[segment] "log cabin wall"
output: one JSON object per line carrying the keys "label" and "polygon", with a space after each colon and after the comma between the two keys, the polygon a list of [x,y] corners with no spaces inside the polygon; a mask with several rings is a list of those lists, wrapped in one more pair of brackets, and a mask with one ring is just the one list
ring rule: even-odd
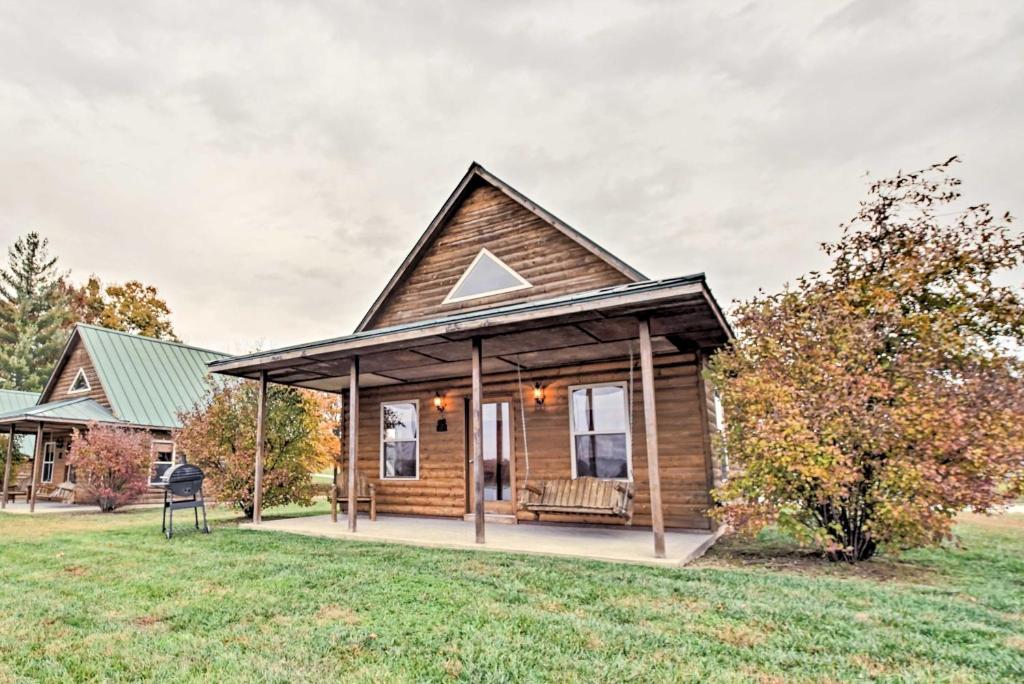
{"label": "log cabin wall", "polygon": [[[466,428],[462,402],[470,395],[469,378],[457,381],[363,389],[360,393],[359,467],[376,486],[379,512],[442,516],[462,516],[466,511]],[[571,477],[571,462],[568,388],[573,385],[629,381],[629,362],[619,361],[545,369],[524,373],[521,387],[515,374],[484,376],[484,401],[511,400],[512,438],[518,499],[527,472],[518,400],[521,396],[525,402],[530,481]],[[707,530],[710,526],[705,514],[710,502],[705,438],[701,424],[701,401],[695,356],[678,354],[655,357],[655,366],[662,487],[666,525],[670,527]],[[381,402],[417,400],[419,405],[420,449],[420,476],[418,480],[380,480],[380,440]],[[641,383],[638,358],[634,378],[632,429],[632,466],[637,492],[634,511],[634,525],[651,524]],[[434,392],[444,393],[448,432],[436,432],[437,412],[433,406]],[[622,524],[618,520],[549,515],[541,518],[546,521]],[[545,401],[543,408],[535,408],[532,396],[535,380],[544,387]],[[533,520],[533,515],[520,511],[520,520]]]}
{"label": "log cabin wall", "polygon": [[[575,242],[493,186],[482,185],[471,192],[368,323],[367,330],[515,302],[536,300],[632,282],[630,278],[611,266],[600,257]],[[513,292],[448,304],[442,302],[482,248],[486,248],[534,286]]]}
{"label": "log cabin wall", "polygon": [[[79,398],[92,398],[109,410],[111,406],[91,359],[81,339],[76,339],[74,346],[58,376],[57,380],[50,394],[41,398],[40,403]],[[79,369],[83,369],[90,388],[87,392],[68,393],[78,374]]]}

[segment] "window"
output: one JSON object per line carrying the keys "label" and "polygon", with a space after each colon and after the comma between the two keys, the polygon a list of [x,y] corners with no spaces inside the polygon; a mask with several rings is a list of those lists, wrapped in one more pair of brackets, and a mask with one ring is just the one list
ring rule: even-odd
{"label": "window", "polygon": [[632,473],[628,407],[625,383],[609,383],[597,385],[570,387],[571,402],[572,462],[573,477],[591,476],[606,479],[632,479]]}
{"label": "window", "polygon": [[443,303],[450,303],[510,292],[531,287],[530,283],[484,247],[477,255],[446,297]]}
{"label": "window", "polygon": [[68,391],[69,394],[74,393],[82,393],[90,391],[91,387],[89,383],[83,368],[79,368],[75,377]]}
{"label": "window", "polygon": [[51,483],[53,479],[54,468],[56,453],[56,446],[55,442],[46,442],[44,446],[42,466],[42,482],[47,483]]}
{"label": "window", "polygon": [[381,403],[381,479],[418,479],[419,436],[418,429],[418,402]]}
{"label": "window", "polygon": [[175,444],[171,441],[152,441],[151,451],[153,456],[153,465],[151,469],[150,481],[153,482],[159,481],[167,470],[175,463]]}

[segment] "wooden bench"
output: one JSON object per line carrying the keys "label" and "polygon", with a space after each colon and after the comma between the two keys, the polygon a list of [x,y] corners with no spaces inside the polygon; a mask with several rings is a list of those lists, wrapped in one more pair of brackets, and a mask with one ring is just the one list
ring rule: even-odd
{"label": "wooden bench", "polygon": [[[376,508],[375,485],[369,482],[362,472],[357,472],[356,501],[358,510],[358,504],[365,503],[369,503],[369,515],[371,521],[376,520]],[[347,473],[342,473],[342,479],[337,488],[337,501],[340,507],[347,507],[348,501],[348,490]]]}
{"label": "wooden bench", "polygon": [[527,483],[524,487],[523,495],[520,502],[521,508],[535,514],[548,513],[593,516],[611,516],[629,519],[632,514],[631,502],[634,496],[634,487],[632,483],[614,480],[604,480],[592,477],[581,477],[574,479],[559,479],[543,481],[537,484]]}

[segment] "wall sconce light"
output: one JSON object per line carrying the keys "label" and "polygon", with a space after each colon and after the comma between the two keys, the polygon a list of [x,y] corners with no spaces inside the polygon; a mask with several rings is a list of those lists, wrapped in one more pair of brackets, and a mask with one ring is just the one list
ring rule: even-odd
{"label": "wall sconce light", "polygon": [[541,382],[536,382],[533,389],[533,397],[535,404],[538,408],[543,406],[545,400],[544,391],[540,383]]}
{"label": "wall sconce light", "polygon": [[446,418],[444,416],[445,408],[444,399],[440,392],[436,392],[433,400],[433,404],[440,416],[435,427],[437,432],[447,432],[448,427]]}

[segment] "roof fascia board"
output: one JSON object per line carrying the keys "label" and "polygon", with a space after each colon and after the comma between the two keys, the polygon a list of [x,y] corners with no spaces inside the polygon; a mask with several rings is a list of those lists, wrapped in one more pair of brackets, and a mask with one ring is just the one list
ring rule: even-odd
{"label": "roof fascia board", "polygon": [[39,405],[51,402],[43,400],[54,390],[61,371],[62,371],[68,360],[72,346],[75,340],[81,338],[77,324],[69,336],[67,341],[57,361],[43,390],[40,394],[38,399],[35,405]]}

